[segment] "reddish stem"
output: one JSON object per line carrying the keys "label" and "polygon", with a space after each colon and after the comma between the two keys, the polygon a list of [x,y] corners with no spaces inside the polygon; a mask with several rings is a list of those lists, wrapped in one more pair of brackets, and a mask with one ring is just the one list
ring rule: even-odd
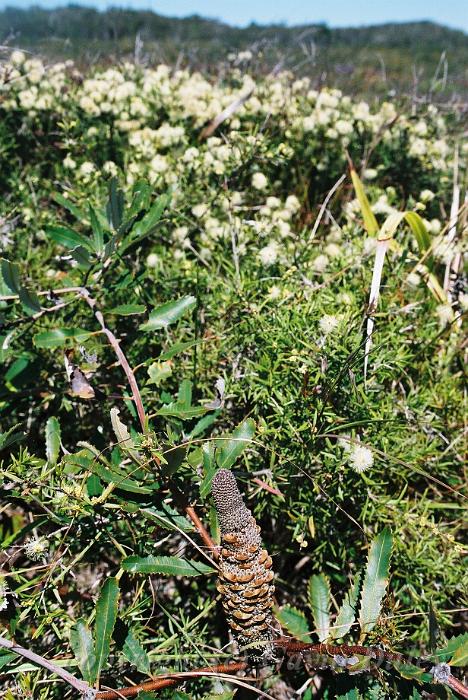
{"label": "reddish stem", "polygon": [[204,543],[211,552],[214,559],[218,559],[218,550],[216,546],[211,537],[196,513],[193,506],[187,506],[185,510],[188,516],[191,520],[199,534]]}

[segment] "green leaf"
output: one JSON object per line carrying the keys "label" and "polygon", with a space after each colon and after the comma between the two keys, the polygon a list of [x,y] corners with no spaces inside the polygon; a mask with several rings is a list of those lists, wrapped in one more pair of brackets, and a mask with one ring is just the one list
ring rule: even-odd
{"label": "green leaf", "polygon": [[55,242],[68,249],[73,249],[78,247],[82,247],[89,251],[92,251],[92,246],[91,242],[87,237],[68,228],[63,226],[46,226],[45,231],[46,235]]}
{"label": "green leaf", "polygon": [[202,445],[203,465],[204,477],[200,485],[200,496],[204,499],[211,493],[211,484],[213,477],[216,472],[215,452],[213,442],[209,442]]}
{"label": "green leaf", "polygon": [[27,313],[31,315],[41,311],[42,309],[39,299],[35,292],[26,288],[27,287],[22,287],[18,293],[19,299]]}
{"label": "green leaf", "polygon": [[127,219],[130,219],[139,214],[142,209],[148,209],[150,205],[150,202],[153,189],[145,180],[139,180],[134,185],[132,189],[133,191],[133,197],[129,208],[127,212]]}
{"label": "green leaf", "polygon": [[84,680],[91,684],[95,683],[96,677],[96,659],[93,640],[91,632],[84,620],[79,619],[70,630],[70,645],[76,658],[77,664],[80,670]]}
{"label": "green leaf", "polygon": [[361,700],[361,696],[357,689],[353,688],[343,694],[336,697],[336,700]]}
{"label": "green leaf", "polygon": [[217,463],[219,468],[230,469],[249,444],[251,443],[255,432],[255,423],[253,419],[249,418],[244,421],[234,430],[232,434],[225,439],[216,441],[218,445],[217,456]]}
{"label": "green leaf", "polygon": [[190,532],[194,530],[194,527],[190,521],[184,516],[178,513],[177,511],[167,504],[163,504],[160,508],[143,508],[139,511],[142,516],[154,521],[164,528],[170,530],[175,530],[179,529],[185,532]]}
{"label": "green leaf", "polygon": [[91,225],[93,233],[94,249],[98,254],[101,254],[104,248],[104,233],[101,224],[98,219],[96,213],[94,209],[90,203],[88,203],[88,208]]}
{"label": "green leaf", "polygon": [[132,556],[128,557],[122,561],[121,565],[124,570],[133,573],[154,573],[173,576],[196,576],[214,573],[216,570],[206,565],[194,560],[186,560],[178,557],[158,556],[151,555],[146,557]]}
{"label": "green leaf", "polygon": [[141,304],[122,304],[111,309],[106,312],[110,314],[126,316],[141,314],[146,312],[146,306]]}
{"label": "green leaf", "polygon": [[109,183],[109,188],[108,201],[106,207],[107,216],[109,223],[116,232],[118,230],[122,222],[124,207],[124,196],[122,190],[118,188],[118,181],[114,176]]}
{"label": "green leaf", "polygon": [[357,605],[359,593],[359,588],[361,576],[361,572],[359,570],[355,575],[348,591],[339,610],[330,635],[332,639],[338,639],[346,636],[354,623],[356,617]]}
{"label": "green leaf", "polygon": [[16,424],[6,432],[0,433],[0,451],[20,440],[25,437],[25,433],[21,432],[15,432],[21,424]]}
{"label": "green leaf", "polygon": [[61,433],[60,424],[57,418],[52,416],[47,420],[46,427],[46,453],[48,464],[52,466],[56,465],[59,456]]}
{"label": "green leaf", "polygon": [[328,579],[322,574],[311,576],[309,583],[308,589],[309,597],[309,604],[312,611],[314,621],[317,635],[321,642],[328,638],[330,625],[330,587]]}
{"label": "green leaf", "polygon": [[439,663],[449,661],[450,665],[457,666],[463,666],[468,665],[468,633],[463,634],[452,637],[444,647],[436,652],[430,657]]}
{"label": "green leaf", "polygon": [[[87,467],[88,470],[100,477],[100,479],[106,483],[114,483],[118,489],[132,493],[147,495],[152,493],[153,489],[149,486],[142,486],[136,481],[130,478],[129,478],[114,465],[112,468],[108,468],[97,461],[92,461]],[[64,460],[68,463],[73,463],[72,456],[69,456]]]}
{"label": "green leaf", "polygon": [[281,608],[275,610],[275,615],[281,625],[297,639],[304,642],[310,642],[311,638],[311,633],[308,622],[303,612],[290,605],[286,605]]}
{"label": "green leaf", "polygon": [[372,542],[369,553],[365,576],[362,589],[361,598],[360,616],[359,620],[363,636],[374,628],[380,614],[382,600],[384,596],[388,582],[390,557],[392,548],[392,535],[390,530],[387,526]]}
{"label": "green leaf", "polygon": [[1,653],[0,656],[0,669],[12,662],[18,661],[20,657],[17,654],[13,653]]}
{"label": "green leaf", "polygon": [[84,342],[93,333],[80,328],[67,327],[63,327],[38,333],[33,336],[33,342],[36,347],[41,348],[51,348],[58,347],[67,343],[67,341]]}
{"label": "green leaf", "polygon": [[158,358],[159,361],[163,361],[172,359],[177,354],[198,344],[201,341],[193,340],[191,341],[181,342],[173,345],[167,350],[162,353]]}
{"label": "green leaf", "polygon": [[118,583],[115,578],[108,578],[102,588],[96,607],[95,634],[95,647],[96,659],[94,669],[96,679],[99,679],[100,674],[107,660],[110,650],[110,642],[117,616],[119,595],[120,593]]}
{"label": "green leaf", "polygon": [[14,294],[19,294],[21,287],[19,272],[19,267],[16,263],[12,263],[6,259],[2,257],[0,268],[3,280],[10,291]]}
{"label": "green leaf", "polygon": [[132,230],[131,234],[132,244],[136,240],[151,234],[159,221],[170,200],[170,196],[166,194],[159,197],[150,209],[138,223],[136,223]]}
{"label": "green leaf", "polygon": [[361,181],[355,170],[353,165],[351,163],[350,168],[351,176],[357,198],[359,202],[362,216],[364,221],[364,226],[369,236],[375,237],[379,229],[379,226],[375,216],[372,211],[363,186]]}
{"label": "green leaf", "polygon": [[86,220],[86,216],[82,210],[76,205],[60,193],[56,193],[52,196],[54,200],[73,214],[77,220],[83,222]]}
{"label": "green leaf", "polygon": [[129,662],[135,666],[136,666],[137,670],[146,675],[150,675],[150,661],[148,655],[130,629],[123,646],[122,652]]}
{"label": "green leaf", "polygon": [[158,386],[167,378],[172,375],[172,370],[173,364],[169,361],[162,362],[154,362],[148,367],[148,371],[149,379],[147,385],[154,384]]}
{"label": "green leaf", "polygon": [[196,303],[195,297],[191,296],[186,296],[174,301],[168,302],[158,307],[151,312],[149,316],[149,320],[145,323],[141,325],[139,329],[145,331],[151,331],[165,328],[179,319],[185,313],[194,307]]}

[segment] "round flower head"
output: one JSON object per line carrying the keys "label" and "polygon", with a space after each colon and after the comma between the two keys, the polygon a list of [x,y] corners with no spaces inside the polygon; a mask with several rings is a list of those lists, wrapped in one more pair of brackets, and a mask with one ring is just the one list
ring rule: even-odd
{"label": "round flower head", "polygon": [[322,317],[319,322],[319,326],[321,331],[326,335],[330,334],[337,328],[339,324],[339,320],[336,316],[327,314]]}
{"label": "round flower head", "polygon": [[26,556],[31,560],[38,560],[42,558],[45,554],[47,550],[47,541],[43,538],[31,538],[25,543],[24,549]]}
{"label": "round flower head", "polygon": [[252,185],[255,189],[260,190],[264,190],[266,189],[268,185],[268,181],[264,174],[260,172],[256,172],[252,177]]}
{"label": "round flower head", "polygon": [[368,448],[360,445],[355,445],[352,449],[349,454],[349,463],[352,469],[358,473],[362,473],[373,465],[373,455],[372,451]]}

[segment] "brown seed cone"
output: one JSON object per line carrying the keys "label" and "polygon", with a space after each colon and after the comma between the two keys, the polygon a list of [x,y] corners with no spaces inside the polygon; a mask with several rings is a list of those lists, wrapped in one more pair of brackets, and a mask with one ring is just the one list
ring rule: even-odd
{"label": "brown seed cone", "polygon": [[259,642],[258,646],[252,646],[247,651],[250,658],[257,663],[268,662],[274,658],[272,640],[273,619],[271,611],[274,591],[272,565],[272,561],[267,552],[261,546],[260,529],[251,513],[244,503],[233,474],[229,470],[221,469],[214,476],[212,482],[212,493],[220,526],[222,545],[219,558],[219,577],[217,587],[222,596],[223,607],[229,624],[236,640],[241,647]]}

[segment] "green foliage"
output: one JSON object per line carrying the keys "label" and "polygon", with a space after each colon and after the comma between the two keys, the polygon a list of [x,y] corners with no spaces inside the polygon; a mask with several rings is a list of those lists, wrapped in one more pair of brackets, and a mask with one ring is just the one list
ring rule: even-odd
{"label": "green foliage", "polygon": [[[279,621],[288,634],[312,643],[342,640],[352,644],[365,632],[367,644],[450,662],[456,674],[466,658],[465,640],[459,639],[467,576],[462,564],[464,387],[463,294],[452,288],[450,308],[434,291],[445,282],[448,257],[460,258],[463,214],[453,242],[445,235],[452,201],[453,155],[458,129],[456,112],[448,119],[431,104],[408,113],[400,102],[365,104],[284,74],[252,84],[246,70],[223,70],[223,80],[212,82],[189,72],[126,64],[78,75],[72,66],[41,66],[18,55],[4,70],[19,77],[3,85],[0,107],[0,149],[10,165],[0,173],[0,239],[3,260],[0,287],[1,558],[7,574],[0,582],[0,601],[10,616],[3,635],[85,677],[112,688],[146,681],[149,671],[170,673],[228,661],[233,654],[219,605],[213,558],[189,517],[191,504],[217,543],[220,535],[210,497],[211,478],[220,466],[234,471],[273,561]],[[432,677],[414,666],[356,674],[374,663],[360,656],[346,667],[326,658],[338,673],[320,672],[323,697],[409,698]],[[30,696],[51,700],[64,696],[64,687],[42,670],[4,654],[1,683],[9,693],[14,680]],[[365,327],[376,242],[382,232],[392,235],[380,272],[381,295],[366,382],[364,377]],[[322,208],[330,189],[347,170],[346,150],[357,165],[368,208],[377,223],[377,235],[369,236],[348,175]],[[293,695],[309,679],[305,666],[288,672],[285,664],[262,681],[262,690]],[[195,678],[177,690],[166,688],[158,697],[211,697],[226,690],[212,678]],[[199,138],[206,122],[252,86],[256,92],[207,141]],[[431,600],[440,632],[434,658],[428,621]],[[466,170],[460,157],[461,202]],[[92,387],[92,394],[75,390],[82,384]]]}

